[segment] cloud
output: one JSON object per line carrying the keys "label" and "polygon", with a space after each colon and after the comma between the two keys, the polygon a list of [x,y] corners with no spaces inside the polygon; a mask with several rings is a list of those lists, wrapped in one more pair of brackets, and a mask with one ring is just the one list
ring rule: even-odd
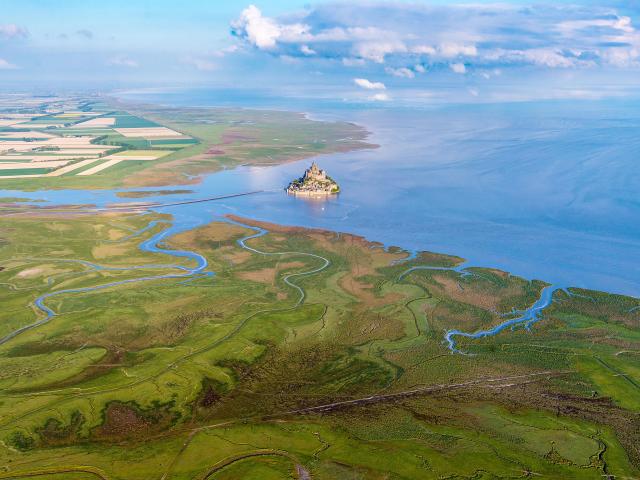
{"label": "cloud", "polygon": [[372,82],[367,79],[361,78],[355,78],[353,81],[356,85],[364,89],[371,90],[385,90],[386,86],[381,82]]}
{"label": "cloud", "polygon": [[389,101],[390,99],[389,95],[385,93],[377,93],[370,97],[369,99],[373,101]]}
{"label": "cloud", "polygon": [[28,37],[29,33],[27,29],[19,26],[15,24],[2,24],[0,27],[0,37],[5,39],[24,38]]}
{"label": "cloud", "polygon": [[243,10],[240,17],[232,26],[235,32],[244,37],[251,43],[261,49],[273,48],[276,44],[276,42],[280,35],[280,29],[274,20],[263,17],[261,11],[255,5],[251,5]]}
{"label": "cloud", "polygon": [[433,46],[427,45],[415,45],[411,48],[411,52],[415,54],[422,55],[426,55],[433,56],[437,54],[436,50]]}
{"label": "cloud", "polygon": [[507,50],[501,49],[488,52],[486,58],[504,64],[529,64],[551,68],[566,68],[582,66],[590,66],[588,61],[581,59],[577,55],[567,52],[565,52],[551,48],[537,48],[526,50]]}
{"label": "cloud", "polygon": [[274,48],[279,40],[287,41],[287,39],[301,38],[308,28],[306,25],[296,23],[288,24],[279,24],[273,19],[263,16],[261,10],[254,5],[251,5],[243,10],[238,20],[232,23],[232,27],[234,34],[246,39],[251,43],[260,49],[270,49]]}
{"label": "cloud", "polygon": [[610,18],[602,18],[575,20],[564,21],[556,25],[556,29],[566,36],[570,37],[580,31],[598,28],[598,29],[607,28],[614,30],[619,30],[628,33],[633,33],[634,29],[632,25],[631,18],[627,16],[613,16]]}
{"label": "cloud", "polygon": [[356,56],[366,60],[370,60],[377,63],[384,63],[386,56],[390,54],[402,53],[407,52],[407,48],[405,44],[398,40],[387,40],[385,41],[367,41],[356,43],[353,48],[353,52]]}
{"label": "cloud", "polygon": [[477,47],[474,45],[465,45],[454,43],[444,43],[439,46],[437,51],[442,57],[447,58],[453,58],[461,56],[469,57],[473,57],[477,56]]}
{"label": "cloud", "polygon": [[307,45],[302,45],[300,48],[300,50],[304,55],[311,56],[316,54],[318,52],[316,52]]}
{"label": "cloud", "polygon": [[449,65],[452,71],[458,74],[465,74],[467,70],[466,71],[466,66],[462,63],[454,63]]}
{"label": "cloud", "polygon": [[0,59],[0,70],[11,70],[19,68],[15,65],[1,58]]}
{"label": "cloud", "polygon": [[81,29],[76,31],[76,35],[83,37],[87,39],[92,39],[94,35],[93,36],[93,32],[87,29]]}
{"label": "cloud", "polygon": [[232,24],[232,33],[249,46],[276,56],[298,57],[311,62],[321,59],[336,61],[348,66],[384,64],[390,67],[387,73],[406,77],[419,72],[413,66],[417,64],[433,69],[445,69],[460,64],[487,72],[494,68],[531,66],[548,69],[610,67],[629,68],[640,67],[640,31],[634,26],[632,18],[621,14],[613,7],[545,4],[533,6],[506,3],[454,5],[426,5],[415,3],[370,2],[353,4],[343,2],[309,8],[301,12],[270,18],[254,5],[245,8]]}
{"label": "cloud", "polygon": [[385,70],[387,73],[393,76],[403,78],[413,78],[415,77],[415,73],[412,69],[405,67],[397,68],[387,67]]}
{"label": "cloud", "polygon": [[119,56],[112,57],[107,61],[107,65],[110,66],[130,68],[135,68],[139,67],[138,62],[126,56],[122,55],[117,55]]}

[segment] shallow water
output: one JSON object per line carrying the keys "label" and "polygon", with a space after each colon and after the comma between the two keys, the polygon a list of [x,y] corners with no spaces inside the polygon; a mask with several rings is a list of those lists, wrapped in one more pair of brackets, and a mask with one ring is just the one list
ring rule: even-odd
{"label": "shallow water", "polygon": [[487,337],[495,336],[508,328],[515,329],[521,326],[530,331],[531,326],[542,318],[543,311],[552,304],[555,292],[562,289],[561,287],[553,286],[548,286],[541,291],[540,296],[532,306],[522,311],[514,312],[518,315],[513,318],[505,321],[489,329],[472,332],[464,332],[456,329],[447,331],[444,338],[450,351],[454,353],[464,353],[458,349],[456,337],[463,337],[471,339],[479,339]]}
{"label": "shallow water", "polygon": [[[192,194],[146,198],[145,202],[182,200],[264,189],[264,193],[211,203],[166,207],[161,210],[176,216],[178,229],[187,221],[199,223],[229,213],[285,224],[325,228],[359,234],[373,240],[414,250],[428,250],[466,257],[469,265],[497,267],[528,278],[539,278],[554,284],[575,286],[640,296],[640,201],[637,194],[640,189],[640,108],[638,103],[606,102],[564,102],[440,107],[427,109],[387,108],[368,109],[358,105],[330,105],[300,101],[283,104],[286,108],[312,111],[314,116],[346,119],[364,125],[373,133],[370,140],[381,145],[379,149],[324,156],[317,160],[341,185],[342,194],[325,202],[286,196],[282,190],[289,180],[300,175],[309,160],[275,167],[244,167],[207,176]],[[105,203],[121,201],[111,192],[52,191],[28,194],[60,203]],[[218,95],[201,91],[151,97],[138,94],[135,99],[186,105],[222,105]],[[277,98],[256,103],[263,107],[277,107]],[[15,192],[0,190],[0,196],[21,196]]]}

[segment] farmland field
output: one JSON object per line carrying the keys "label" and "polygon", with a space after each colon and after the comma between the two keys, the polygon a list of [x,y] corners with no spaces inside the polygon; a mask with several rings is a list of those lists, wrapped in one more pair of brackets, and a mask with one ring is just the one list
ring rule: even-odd
{"label": "farmland field", "polygon": [[7,168],[0,170],[0,176],[26,175],[32,175],[43,174],[47,173],[51,171],[51,169],[45,168],[27,168],[15,169]]}
{"label": "farmland field", "polygon": [[115,118],[114,128],[139,128],[158,127],[161,126],[152,121],[139,117],[130,114],[126,112],[116,112],[111,115]]}
{"label": "farmland field", "polygon": [[[15,114],[12,109],[3,112],[0,106],[0,146],[0,155],[4,160],[35,162],[37,155],[53,155],[62,160],[69,160],[72,164],[59,167],[63,172],[38,169],[16,169],[0,170],[0,188],[28,190],[74,188],[95,189],[196,183],[200,175],[243,164],[282,163],[318,154],[372,147],[363,142],[366,132],[359,127],[343,122],[314,122],[294,113],[268,112],[234,109],[172,109],[123,105],[110,99],[107,103],[79,98],[52,105],[48,103],[32,107],[32,117],[25,113]],[[157,161],[151,163],[129,162],[116,168],[110,155],[123,152],[132,158],[139,150],[158,151]],[[87,170],[82,162],[90,158],[97,159],[93,168]],[[79,113],[64,113],[63,107],[76,112],[81,104],[84,111]],[[353,140],[344,142],[345,135]],[[78,168],[73,168],[73,162],[78,162]],[[286,149],[282,144],[285,139],[287,143]]]}

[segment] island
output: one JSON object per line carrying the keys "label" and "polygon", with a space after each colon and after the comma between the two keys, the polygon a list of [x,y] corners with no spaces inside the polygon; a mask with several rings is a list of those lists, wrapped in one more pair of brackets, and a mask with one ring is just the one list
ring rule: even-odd
{"label": "island", "polygon": [[336,194],[340,192],[340,188],[334,180],[326,174],[326,171],[319,168],[314,161],[311,166],[307,169],[302,177],[291,182],[286,189],[287,193],[295,195],[315,196]]}

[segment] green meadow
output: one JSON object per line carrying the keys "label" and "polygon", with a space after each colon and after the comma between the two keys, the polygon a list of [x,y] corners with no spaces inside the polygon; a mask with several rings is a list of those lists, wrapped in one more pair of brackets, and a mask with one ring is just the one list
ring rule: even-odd
{"label": "green meadow", "polygon": [[[473,331],[503,322],[513,308],[522,310],[533,303],[546,283],[529,281],[492,269],[475,269],[465,277],[453,271],[406,270],[417,265],[456,266],[460,258],[428,253],[401,263],[408,253],[345,234],[263,224],[269,234],[246,242],[267,255],[244,250],[237,241],[255,230],[220,221],[169,238],[168,247],[204,254],[214,277],[140,279],[185,272],[176,267],[193,267],[189,260],[138,250],[138,244],[169,225],[171,216],[122,212],[86,215],[82,211],[50,214],[13,205],[13,216],[0,216],[0,338],[45,317],[33,304],[39,295],[126,280],[133,282],[100,290],[65,293],[44,301],[58,315],[0,344],[0,478],[95,479],[365,479],[637,478],[640,473],[640,375],[640,314],[636,299],[590,291],[557,292],[555,301],[530,331],[519,328],[480,340],[458,340],[463,354],[451,354],[442,338],[447,329]],[[161,221],[154,228],[141,232],[152,221]]]}

